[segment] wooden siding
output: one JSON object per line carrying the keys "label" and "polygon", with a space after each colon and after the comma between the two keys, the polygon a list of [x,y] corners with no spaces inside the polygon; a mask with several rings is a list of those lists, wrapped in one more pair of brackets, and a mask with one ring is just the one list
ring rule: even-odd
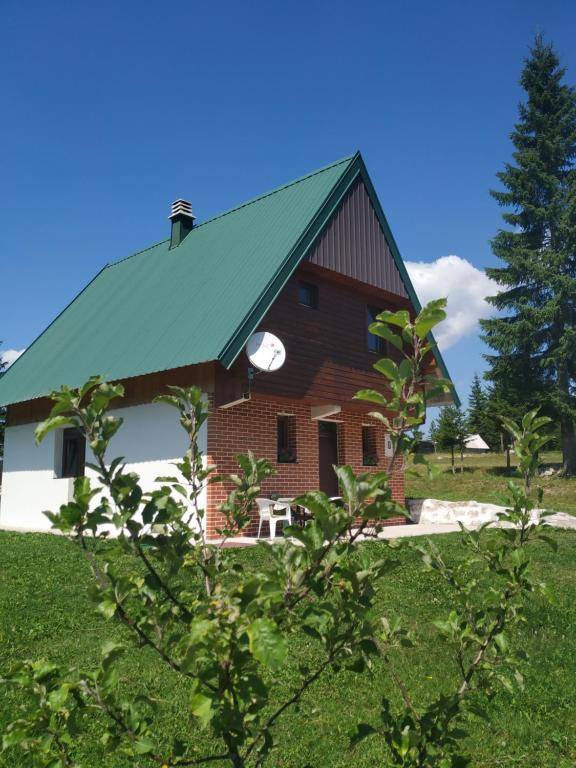
{"label": "wooden siding", "polygon": [[[367,344],[367,309],[369,305],[395,309],[406,303],[401,300],[393,304],[386,299],[384,292],[376,293],[373,289],[361,290],[349,280],[345,283],[328,278],[326,273],[312,270],[303,265],[290,280],[258,328],[278,335],[285,345],[287,354],[286,362],[280,370],[272,374],[261,373],[256,375],[252,388],[253,394],[304,400],[312,404],[332,403],[361,410],[372,408],[352,400],[357,389],[369,387],[383,388],[383,377],[372,369],[373,363],[383,356],[370,351]],[[318,309],[313,309],[300,304],[298,300],[298,285],[301,279],[318,285]],[[230,373],[238,381],[244,376],[247,366],[245,355],[242,354]]]}
{"label": "wooden siding", "polygon": [[308,257],[310,263],[326,268],[403,297],[408,295],[399,271],[395,263],[364,184],[360,178],[350,190],[342,202],[338,210],[320,235]]}
{"label": "wooden siding", "polygon": [[[193,365],[130,378],[121,381],[125,390],[125,396],[112,402],[115,407],[126,407],[151,402],[156,395],[168,392],[167,387],[174,385],[183,387],[197,385],[205,392],[212,393],[214,389],[214,362]],[[45,397],[10,405],[7,409],[7,425],[11,426],[43,420],[47,417],[53,404],[49,398]]]}

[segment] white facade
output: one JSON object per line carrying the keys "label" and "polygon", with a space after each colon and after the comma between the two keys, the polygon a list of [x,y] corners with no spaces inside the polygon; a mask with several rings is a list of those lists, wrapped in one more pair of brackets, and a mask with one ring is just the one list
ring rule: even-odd
{"label": "white facade", "polygon": [[[34,434],[37,423],[7,427],[5,434],[4,463],[0,504],[0,527],[30,530],[49,530],[51,525],[43,511],[55,511],[72,498],[73,478],[57,478],[57,470],[60,459],[61,431],[56,430],[50,433],[38,447],[35,443]],[[155,481],[156,477],[177,474],[171,463],[183,456],[187,448],[187,436],[180,424],[178,411],[169,405],[152,403],[113,410],[113,414],[124,418],[124,423],[111,442],[107,456],[110,461],[122,455],[126,463],[126,470],[138,473],[143,491],[150,491],[160,486]],[[207,452],[207,422],[204,422],[199,438],[199,447],[205,457]],[[94,472],[87,467],[86,476],[95,477]],[[200,506],[205,508],[206,498],[200,498]],[[93,461],[87,448],[86,462]]]}

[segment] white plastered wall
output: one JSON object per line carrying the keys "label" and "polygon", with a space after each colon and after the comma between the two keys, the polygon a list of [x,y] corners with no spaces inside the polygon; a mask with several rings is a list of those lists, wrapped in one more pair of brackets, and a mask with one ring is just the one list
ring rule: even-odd
{"label": "white plastered wall", "polygon": [[[0,527],[28,530],[50,530],[50,521],[43,515],[44,510],[57,511],[60,505],[70,501],[74,480],[57,478],[55,473],[58,457],[59,434],[52,431],[38,447],[35,443],[34,434],[37,423],[7,427],[5,434],[4,464],[0,502]],[[111,460],[119,456],[124,456],[127,471],[134,471],[139,475],[143,489],[148,492],[159,486],[155,481],[156,477],[177,474],[171,462],[181,457],[187,449],[187,437],[179,422],[178,411],[164,404],[146,404],[114,410],[113,414],[124,418],[124,423],[111,442],[107,456]],[[207,450],[207,425],[205,421],[199,437],[199,448],[205,457]],[[205,495],[200,500],[200,507],[206,507]],[[87,468],[86,475],[94,477],[93,471]],[[92,459],[87,450],[86,459],[89,463]]]}

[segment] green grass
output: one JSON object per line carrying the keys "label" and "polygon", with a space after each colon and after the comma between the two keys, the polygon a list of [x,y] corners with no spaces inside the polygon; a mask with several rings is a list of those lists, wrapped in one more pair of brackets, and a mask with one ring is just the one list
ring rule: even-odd
{"label": "green grass", "polygon": [[[574,532],[556,531],[552,534],[560,546],[557,553],[540,544],[534,548],[534,569],[549,584],[556,598],[552,604],[536,596],[527,612],[527,621],[511,641],[527,649],[531,659],[525,666],[525,691],[512,695],[502,692],[489,705],[491,722],[471,721],[467,748],[475,766],[498,767],[568,768],[576,763],[576,539]],[[71,665],[93,666],[105,639],[124,635],[121,627],[97,614],[86,593],[90,580],[89,569],[75,545],[67,539],[46,534],[21,534],[0,532],[0,671],[19,659],[45,657]],[[268,763],[276,768],[355,766],[361,768],[390,765],[383,744],[369,739],[352,753],[348,751],[349,737],[357,721],[373,719],[382,693],[392,690],[384,667],[377,662],[371,679],[348,673],[329,673],[310,692],[298,712],[290,710],[276,731],[278,746]],[[451,599],[438,575],[422,572],[417,555],[404,545],[398,550],[401,566],[383,583],[378,596],[378,610],[390,617],[400,614],[419,635],[421,646],[402,655],[398,665],[418,702],[427,700],[449,683],[454,671],[448,651],[439,641],[429,621],[447,614]],[[124,662],[122,684],[131,692],[143,687],[162,701],[165,714],[159,726],[161,735],[185,734],[201,747],[210,745],[209,735],[192,724],[187,713],[187,688],[145,648],[133,652]],[[274,699],[279,701],[294,681],[296,661],[313,661],[315,650],[311,640],[294,640],[291,649],[292,663],[275,678]],[[120,757],[103,755],[98,744],[98,722],[78,745],[80,763],[86,768],[126,765]],[[18,715],[18,695],[4,690],[0,696],[0,726]],[[463,556],[459,533],[434,538],[449,560]],[[256,563],[267,556],[266,547],[238,550],[235,556],[244,561]],[[26,764],[11,753],[4,764],[15,768]],[[368,544],[372,556],[382,554],[382,544]]]}
{"label": "green grass", "polygon": [[[450,457],[448,453],[430,454],[427,459],[441,470],[438,476],[432,480],[428,478],[422,466],[416,466],[417,477],[407,477],[406,490],[407,497],[420,498],[434,498],[454,501],[475,500],[480,502],[501,503],[501,496],[506,489],[506,483],[509,477],[506,471],[506,458],[504,454],[468,454],[464,461],[464,473],[459,472],[459,457],[456,457],[456,474],[452,474]],[[544,507],[559,512],[576,513],[576,478],[565,479],[557,476],[540,476],[536,482],[544,488]],[[561,455],[557,452],[542,453],[542,466],[560,466]],[[513,470],[512,477],[517,476],[515,469],[516,460],[512,454],[511,461]]]}

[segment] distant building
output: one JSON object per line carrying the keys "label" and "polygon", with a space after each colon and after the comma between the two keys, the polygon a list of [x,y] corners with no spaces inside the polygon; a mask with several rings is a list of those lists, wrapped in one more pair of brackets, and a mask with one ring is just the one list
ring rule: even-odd
{"label": "distant building", "polygon": [[490,447],[488,445],[479,434],[475,434],[468,437],[465,443],[465,449],[467,452],[480,453],[485,453],[490,451]]}

